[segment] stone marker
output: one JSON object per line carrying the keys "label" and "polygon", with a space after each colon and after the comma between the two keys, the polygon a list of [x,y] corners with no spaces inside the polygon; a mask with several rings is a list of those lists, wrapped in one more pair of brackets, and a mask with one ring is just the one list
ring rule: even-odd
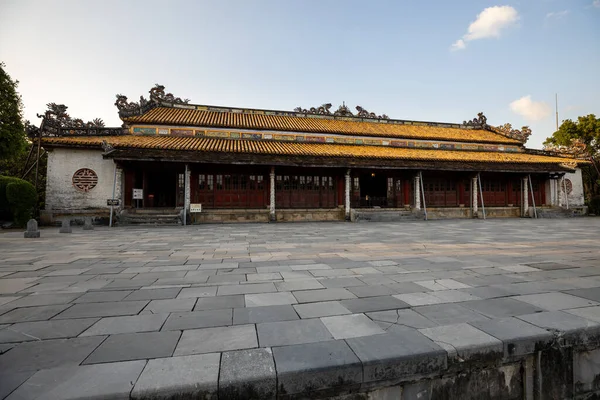
{"label": "stone marker", "polygon": [[92,224],[92,218],[90,217],[85,217],[84,220],[83,230],[94,230],[94,228]]}
{"label": "stone marker", "polygon": [[40,238],[40,232],[38,228],[38,224],[36,220],[34,219],[30,219],[27,223],[27,229],[24,233],[24,238]]}
{"label": "stone marker", "polygon": [[59,233],[72,233],[72,230],[70,224],[70,220],[68,219],[63,219],[62,222],[61,229],[60,227]]}

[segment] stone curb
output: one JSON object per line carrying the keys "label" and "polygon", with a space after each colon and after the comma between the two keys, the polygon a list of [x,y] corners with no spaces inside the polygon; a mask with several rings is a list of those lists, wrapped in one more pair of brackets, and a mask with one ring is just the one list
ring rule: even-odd
{"label": "stone curb", "polygon": [[[131,399],[213,398],[226,399],[255,399],[323,397],[378,389],[448,372],[454,367],[466,368],[470,365],[514,361],[556,345],[558,337],[561,346],[576,346],[588,349],[597,347],[600,342],[600,326],[574,330],[563,334],[540,329],[524,322],[515,322],[508,318],[500,324],[515,324],[522,328],[511,336],[497,326],[480,322],[450,326],[460,330],[474,325],[492,340],[455,346],[430,340],[428,335],[436,337],[431,329],[412,330],[404,329],[386,334],[270,348],[261,348],[150,360],[131,391]],[[503,339],[489,335],[485,331],[494,333]]]}

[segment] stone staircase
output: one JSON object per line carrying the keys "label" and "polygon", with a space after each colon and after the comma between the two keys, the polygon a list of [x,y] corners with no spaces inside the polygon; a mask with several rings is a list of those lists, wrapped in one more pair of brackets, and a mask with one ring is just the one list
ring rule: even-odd
{"label": "stone staircase", "polygon": [[373,209],[353,209],[351,212],[351,221],[356,222],[387,222],[410,221],[424,220],[424,215],[423,211],[415,211],[400,209],[379,209],[375,208]]}
{"label": "stone staircase", "polygon": [[[575,213],[573,209],[568,209],[560,207],[542,207],[536,209],[538,218],[569,218],[574,217],[580,215]],[[534,216],[533,212],[533,208],[530,208],[530,217]]]}
{"label": "stone staircase", "polygon": [[181,215],[182,208],[161,208],[139,209],[126,209],[122,211],[119,216],[119,225],[164,225],[169,225],[173,226],[182,224]]}

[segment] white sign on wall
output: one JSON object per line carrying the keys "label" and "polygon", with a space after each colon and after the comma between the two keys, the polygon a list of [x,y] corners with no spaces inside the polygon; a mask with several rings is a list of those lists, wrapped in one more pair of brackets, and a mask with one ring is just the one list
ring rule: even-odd
{"label": "white sign on wall", "polygon": [[133,199],[136,200],[142,200],[143,198],[143,189],[135,189],[134,187],[133,192]]}

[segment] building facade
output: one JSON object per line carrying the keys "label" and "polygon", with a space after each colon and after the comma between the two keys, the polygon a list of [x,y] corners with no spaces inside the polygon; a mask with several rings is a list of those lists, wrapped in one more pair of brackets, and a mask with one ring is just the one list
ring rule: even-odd
{"label": "building facade", "polygon": [[107,199],[120,199],[117,211],[122,216],[144,210],[185,210],[185,220],[192,223],[208,222],[370,219],[375,214],[437,218],[497,216],[528,216],[540,209],[583,205],[581,174],[577,167],[582,161],[528,149],[523,145],[531,131],[489,126],[483,114],[472,120],[457,124],[396,120],[369,112],[358,106],[355,113],[344,105],[332,112],[330,103],[317,108],[280,111],[194,105],[164,92],[164,87],[157,86],[150,91],[150,99],[134,103],[119,95],[116,104],[123,123],[123,128],[62,125],[46,113],[45,124],[53,129],[41,128],[42,146],[49,152],[45,219],[49,221],[67,215],[107,215]]}

